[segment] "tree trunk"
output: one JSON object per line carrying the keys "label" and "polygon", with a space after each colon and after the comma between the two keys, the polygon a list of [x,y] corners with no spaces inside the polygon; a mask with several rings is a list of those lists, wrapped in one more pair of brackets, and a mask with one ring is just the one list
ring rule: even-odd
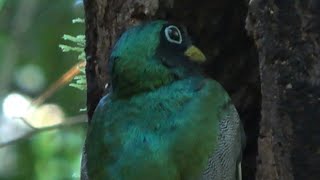
{"label": "tree trunk", "polygon": [[294,1],[286,0],[251,0],[249,7],[247,22],[247,28],[251,35],[254,39],[259,53],[259,64],[261,84],[262,101],[260,131],[258,142],[258,150],[257,179],[263,179],[267,180],[272,179],[309,179],[320,179],[320,130],[319,126],[320,110],[320,77],[319,20],[320,2],[315,0]]}
{"label": "tree trunk", "polygon": [[108,81],[108,69],[106,65],[111,48],[121,33],[128,27],[141,22],[156,19],[163,19],[184,24],[187,28],[196,45],[203,50],[209,61],[205,66],[206,72],[209,76],[219,81],[231,95],[243,121],[247,137],[247,143],[243,161],[243,175],[245,180],[256,179],[320,179],[320,170],[316,164],[320,164],[320,130],[317,121],[320,116],[320,60],[316,61],[319,56],[318,35],[319,24],[316,20],[320,9],[320,2],[313,0],[298,1],[282,0],[251,0],[250,3],[246,0],[125,0],[85,0],[86,29],[87,47],[86,45],[87,62],[86,71],[88,87],[87,102],[89,120],[99,100],[107,92],[106,85]]}

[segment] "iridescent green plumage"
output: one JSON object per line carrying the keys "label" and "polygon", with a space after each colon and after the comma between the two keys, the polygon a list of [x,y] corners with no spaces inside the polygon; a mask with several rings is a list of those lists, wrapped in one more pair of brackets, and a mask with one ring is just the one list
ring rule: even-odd
{"label": "iridescent green plumage", "polygon": [[[101,100],[95,112],[88,130],[85,148],[86,160],[84,166],[89,179],[132,180],[175,180],[220,179],[235,180],[237,176],[237,165],[241,157],[241,128],[239,118],[225,90],[216,82],[202,76],[197,67],[195,60],[202,60],[204,56],[193,47],[185,31],[181,30],[181,35],[179,28],[164,21],[156,21],[135,27],[124,33],[113,49],[110,59],[110,69],[112,81],[111,86],[111,92]],[[178,34],[183,40],[179,43]],[[190,54],[190,47],[194,48]],[[185,53],[189,49],[189,53]]]}

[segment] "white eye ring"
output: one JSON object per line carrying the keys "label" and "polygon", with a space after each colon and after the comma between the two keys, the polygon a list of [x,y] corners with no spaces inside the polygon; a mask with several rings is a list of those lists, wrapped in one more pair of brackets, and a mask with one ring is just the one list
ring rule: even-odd
{"label": "white eye ring", "polygon": [[[182,36],[180,31],[179,28],[173,25],[169,25],[171,26],[166,27],[164,32],[165,32],[166,39],[170,42],[173,43],[177,44],[181,44],[182,42]],[[173,29],[177,32],[178,32],[179,40],[174,39],[170,36]]]}

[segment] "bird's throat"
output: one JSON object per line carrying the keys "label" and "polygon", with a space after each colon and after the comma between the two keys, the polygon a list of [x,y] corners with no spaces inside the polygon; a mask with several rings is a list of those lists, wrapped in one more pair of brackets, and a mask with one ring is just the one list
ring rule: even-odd
{"label": "bird's throat", "polygon": [[154,78],[151,76],[145,75],[147,76],[142,77],[126,76],[119,76],[111,83],[113,96],[119,98],[128,98],[133,96],[139,94],[149,91],[152,91],[171,83],[174,79],[173,76],[163,76],[160,78]]}

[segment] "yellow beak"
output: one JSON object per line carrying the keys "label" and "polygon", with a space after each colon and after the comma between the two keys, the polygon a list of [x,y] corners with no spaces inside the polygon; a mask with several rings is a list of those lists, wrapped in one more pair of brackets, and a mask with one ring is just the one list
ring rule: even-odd
{"label": "yellow beak", "polygon": [[185,57],[186,56],[192,61],[196,62],[201,63],[206,61],[206,57],[205,56],[200,49],[195,46],[191,45],[184,53]]}

